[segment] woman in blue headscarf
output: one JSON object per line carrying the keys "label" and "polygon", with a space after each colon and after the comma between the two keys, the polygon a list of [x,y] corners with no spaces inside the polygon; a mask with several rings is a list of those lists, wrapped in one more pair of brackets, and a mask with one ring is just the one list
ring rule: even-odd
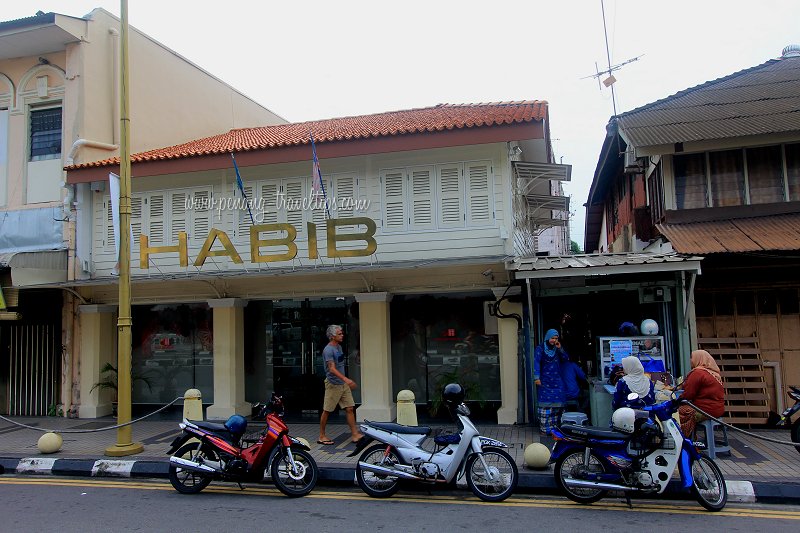
{"label": "woman in blue headscarf", "polygon": [[533,377],[537,388],[537,413],[539,420],[541,434],[549,435],[553,426],[557,425],[565,404],[565,392],[560,370],[562,362],[569,361],[569,357],[560,344],[558,331],[550,328],[546,333],[543,342],[536,346],[534,353]]}

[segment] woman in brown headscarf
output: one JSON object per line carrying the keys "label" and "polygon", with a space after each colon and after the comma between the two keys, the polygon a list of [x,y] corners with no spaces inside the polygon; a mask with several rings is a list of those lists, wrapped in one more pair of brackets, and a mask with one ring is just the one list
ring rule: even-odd
{"label": "woman in brown headscarf", "polygon": [[[681,399],[689,400],[700,409],[717,418],[721,417],[724,412],[724,390],[719,368],[709,353],[704,350],[696,350],[691,353],[691,370],[684,381]],[[679,409],[681,428],[684,435],[689,438],[693,438],[694,431],[697,423],[708,418],[687,405],[683,405]]]}

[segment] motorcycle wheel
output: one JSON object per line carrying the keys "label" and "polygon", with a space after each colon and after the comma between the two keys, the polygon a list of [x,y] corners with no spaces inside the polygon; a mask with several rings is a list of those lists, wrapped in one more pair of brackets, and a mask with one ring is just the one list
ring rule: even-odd
{"label": "motorcycle wheel", "polygon": [[[800,444],[800,419],[797,419],[791,428],[791,440],[796,443]],[[795,446],[795,448],[800,454],[800,446]]]}
{"label": "motorcycle wheel", "polygon": [[[607,494],[607,490],[602,489],[571,487],[566,484],[565,479],[576,478],[578,473],[583,472],[587,470],[584,464],[584,450],[576,450],[563,454],[557,461],[554,468],[554,474],[556,483],[569,499],[578,503],[585,504],[593,503],[600,500]],[[588,471],[594,473],[605,473],[606,469],[598,457],[592,452],[589,461]]]}
{"label": "motorcycle wheel", "polygon": [[[484,501],[495,502],[503,501],[512,494],[517,485],[519,475],[516,463],[510,455],[501,449],[487,449],[479,454],[472,454],[468,459],[466,465],[466,480],[468,486],[475,496]],[[483,462],[479,459],[483,457]],[[487,477],[487,468],[489,472]]]}
{"label": "motorcycle wheel", "polygon": [[[319,477],[317,464],[313,458],[306,450],[300,449],[280,450],[272,461],[271,476],[277,488],[284,494],[290,497],[302,497],[311,492],[315,486]],[[297,472],[292,472],[292,467],[287,453],[291,453],[297,468]]]}
{"label": "motorcycle wheel", "polygon": [[[368,495],[375,498],[386,498],[391,496],[396,493],[399,488],[400,481],[398,477],[380,474],[363,470],[357,464],[356,471],[356,478],[361,489]],[[401,462],[394,451],[390,451],[388,455],[385,455],[386,448],[386,444],[375,444],[364,451],[359,459],[359,463],[362,462],[378,465],[389,466]]]}
{"label": "motorcycle wheel", "polygon": [[[183,469],[170,463],[169,468],[168,477],[170,482],[177,492],[184,494],[193,494],[198,493],[208,486],[212,480],[211,476],[198,473]],[[198,451],[198,443],[187,443],[175,452],[174,456],[196,462],[200,459],[214,461],[219,461],[219,458],[214,449],[204,444]]]}
{"label": "motorcycle wheel", "polygon": [[700,458],[694,461],[691,466],[691,471],[693,479],[692,491],[698,502],[707,510],[716,512],[721,510],[725,507],[727,500],[727,490],[724,478],[718,466],[710,458],[701,455]]}

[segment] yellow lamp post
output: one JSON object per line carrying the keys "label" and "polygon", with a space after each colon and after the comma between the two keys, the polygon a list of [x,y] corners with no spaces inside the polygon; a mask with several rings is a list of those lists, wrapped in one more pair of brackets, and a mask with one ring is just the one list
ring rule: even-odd
{"label": "yellow lamp post", "polygon": [[[128,11],[127,0],[121,0],[121,40],[120,53],[121,83],[120,110],[120,200],[119,293],[118,334],[118,425],[131,421],[131,346],[132,342],[131,323],[130,262],[130,218],[131,214],[130,183],[131,166],[130,159],[129,77],[128,68]],[[117,443],[105,450],[105,455],[118,457],[136,454],[143,451],[143,444],[132,442],[132,426],[117,428]]]}

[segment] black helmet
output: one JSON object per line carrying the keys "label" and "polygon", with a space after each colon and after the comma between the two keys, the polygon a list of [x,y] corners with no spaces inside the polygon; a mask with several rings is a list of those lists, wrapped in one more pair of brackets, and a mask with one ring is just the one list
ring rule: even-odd
{"label": "black helmet", "polygon": [[465,397],[465,393],[463,388],[459,384],[455,383],[450,383],[444,387],[442,395],[443,400],[450,405],[454,407],[460,405],[463,401]]}
{"label": "black helmet", "polygon": [[247,420],[243,416],[239,415],[233,415],[225,422],[225,426],[231,434],[241,436],[245,432],[247,425]]}

